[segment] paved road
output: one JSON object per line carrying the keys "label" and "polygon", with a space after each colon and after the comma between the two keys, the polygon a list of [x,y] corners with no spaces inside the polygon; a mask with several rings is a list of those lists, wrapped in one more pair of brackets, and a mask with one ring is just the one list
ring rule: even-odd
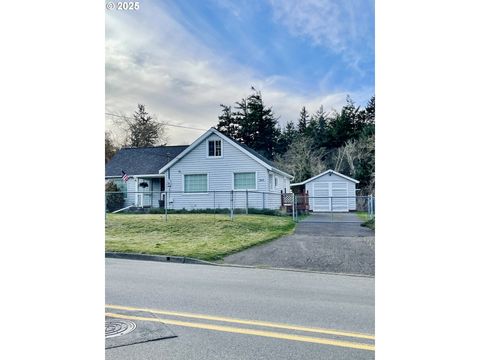
{"label": "paved road", "polygon": [[[163,311],[158,317],[169,318],[169,328],[179,337],[106,350],[106,359],[324,359],[374,359],[374,351],[358,348],[355,344],[366,344],[372,348],[373,341],[351,333],[374,334],[374,279],[370,278],[272,270],[164,263],[130,260],[106,259],[106,304]],[[299,326],[320,329],[319,333],[305,331],[291,326]],[[332,329],[341,331],[340,335],[325,334],[322,329]],[[175,312],[181,316],[166,316],[165,311]],[[347,341],[347,346],[338,346],[335,341]],[[201,325],[198,329],[188,326],[193,323]],[[269,322],[260,326],[251,321]],[[267,338],[262,331],[275,334]],[[220,320],[206,317],[206,315],[220,317]],[[180,321],[184,322],[182,326],[171,324]],[[108,308],[108,312],[116,312],[115,308]],[[284,328],[274,327],[279,322]],[[244,319],[243,324],[234,319]],[[213,330],[204,328],[213,325]],[[231,330],[223,331],[227,327]]]}
{"label": "paved road", "polygon": [[298,224],[294,234],[276,240],[229,256],[224,259],[224,263],[258,266],[304,269],[328,272],[370,275],[375,275],[374,231],[362,226],[356,214],[352,213],[333,214],[334,221],[343,221],[330,223],[331,214],[317,214],[311,215]]}

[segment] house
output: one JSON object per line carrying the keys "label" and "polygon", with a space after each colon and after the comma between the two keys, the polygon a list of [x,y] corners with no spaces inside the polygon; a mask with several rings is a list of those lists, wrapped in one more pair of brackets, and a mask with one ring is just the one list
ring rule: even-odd
{"label": "house", "polygon": [[306,200],[310,210],[316,212],[346,212],[356,210],[356,185],[360,182],[333,170],[328,170],[324,172],[299,183],[295,183],[291,184],[291,189],[298,194],[306,194],[307,199],[301,199],[301,201]]}
{"label": "house", "polygon": [[[165,181],[164,176],[157,171],[187,148],[189,146],[159,146],[157,147],[131,148],[121,148],[106,165],[105,175],[105,179],[114,182],[123,193],[125,206],[131,205],[156,207],[160,206],[160,196],[162,191],[165,191]],[[129,177],[127,182],[123,181],[122,176],[122,171],[125,171]]]}
{"label": "house", "polygon": [[252,149],[211,128],[189,146],[169,146],[120,150],[107,165],[106,179],[112,179],[121,185],[122,169],[130,176],[126,186],[125,205],[160,207],[166,206],[171,209],[242,208],[279,209],[281,202],[281,193],[289,192],[292,176],[277,168],[274,163]]}

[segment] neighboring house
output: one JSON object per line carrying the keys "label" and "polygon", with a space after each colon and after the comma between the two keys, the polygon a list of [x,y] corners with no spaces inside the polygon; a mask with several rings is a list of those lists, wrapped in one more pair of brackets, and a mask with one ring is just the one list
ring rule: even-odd
{"label": "neighboring house", "polygon": [[[168,161],[164,161],[167,148],[179,150],[183,147],[164,147],[129,149],[121,149],[107,165],[107,178],[114,173],[120,181],[122,169],[130,176],[137,180],[131,185],[127,184],[127,191],[140,192],[135,196],[129,194],[126,198],[126,203],[142,206],[162,207],[166,204],[158,200],[166,199],[167,208],[178,209],[237,208],[258,208],[279,209],[281,204],[281,192],[289,192],[292,176],[280,170],[270,161],[250,148],[231,139],[212,127],[189,146],[180,151]],[[152,193],[146,202],[140,181],[158,179],[158,186],[146,191],[164,191],[168,194]],[[162,149],[163,158],[158,160],[152,150],[149,159],[143,159],[144,149]],[[145,167],[129,169],[128,165],[140,160]],[[148,176],[138,173],[148,168]]]}
{"label": "neighboring house", "polygon": [[299,183],[290,184],[292,189],[295,193],[304,193],[308,194],[308,202],[310,210],[316,212],[347,212],[352,210],[356,210],[356,185],[360,182],[333,170],[328,170],[324,172]]}

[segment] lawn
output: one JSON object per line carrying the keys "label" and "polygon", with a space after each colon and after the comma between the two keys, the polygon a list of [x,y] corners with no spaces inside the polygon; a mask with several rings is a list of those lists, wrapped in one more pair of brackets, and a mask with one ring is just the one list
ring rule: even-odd
{"label": "lawn", "polygon": [[185,256],[205,260],[218,260],[228,255],[258,244],[289,234],[293,231],[295,224],[290,217],[259,215],[237,215],[232,222],[227,215],[197,214],[173,214],[168,216],[168,222],[164,221],[163,215],[153,214],[108,214],[106,221],[106,251],[113,252],[121,252],[168,255],[173,256]]}
{"label": "lawn", "polygon": [[364,221],[368,221],[369,220],[368,213],[365,211],[357,211],[356,214],[360,219]]}

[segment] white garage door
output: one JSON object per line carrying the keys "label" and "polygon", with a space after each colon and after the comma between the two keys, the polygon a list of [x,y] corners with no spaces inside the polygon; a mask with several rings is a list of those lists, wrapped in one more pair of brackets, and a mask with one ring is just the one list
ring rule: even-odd
{"label": "white garage door", "polygon": [[320,212],[348,212],[348,182],[314,182],[313,187],[313,211]]}

